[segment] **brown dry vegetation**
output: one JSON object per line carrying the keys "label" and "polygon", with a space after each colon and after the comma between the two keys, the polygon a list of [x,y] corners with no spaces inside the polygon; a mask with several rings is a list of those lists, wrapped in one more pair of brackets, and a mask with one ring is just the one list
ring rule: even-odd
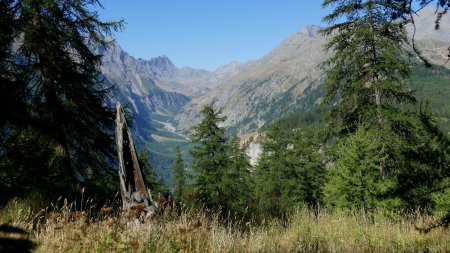
{"label": "brown dry vegetation", "polygon": [[[119,215],[119,211],[105,208],[97,212],[89,206],[90,202],[86,202],[83,207],[65,203],[60,207],[55,206],[34,214],[21,201],[13,200],[0,211],[0,223],[30,231],[28,238],[36,244],[35,252],[450,252],[450,230],[445,228],[435,229],[428,233],[422,233],[416,228],[432,223],[434,217],[412,214],[405,218],[389,218],[384,214],[377,214],[369,218],[359,214],[320,212],[317,217],[305,208],[299,208],[286,222],[274,221],[263,222],[260,226],[249,222],[245,223],[232,219],[225,221],[220,219],[218,215],[205,212],[166,212],[162,218],[157,218],[148,223],[136,225]],[[0,237],[14,237],[13,233],[1,232]]]}

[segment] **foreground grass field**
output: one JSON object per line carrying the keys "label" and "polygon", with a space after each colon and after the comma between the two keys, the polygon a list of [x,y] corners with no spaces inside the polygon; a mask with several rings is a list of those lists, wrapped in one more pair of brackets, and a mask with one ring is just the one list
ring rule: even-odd
{"label": "foreground grass field", "polygon": [[[245,223],[233,219],[221,220],[217,215],[204,212],[182,212],[178,215],[174,212],[166,212],[163,218],[157,218],[145,224],[134,225],[112,208],[105,208],[95,213],[87,201],[84,207],[66,203],[34,213],[25,205],[15,199],[0,211],[1,226],[29,231],[29,234],[22,234],[10,229],[1,230],[0,237],[4,243],[5,239],[12,241],[17,240],[22,247],[27,239],[35,245],[34,251],[39,252],[450,252],[450,232],[448,228],[437,228],[428,233],[422,233],[416,228],[428,225],[434,221],[433,217],[412,214],[403,218],[389,218],[385,215],[378,214],[368,218],[358,214],[352,214],[320,212],[317,217],[306,208],[299,208],[286,222],[268,221],[261,225],[255,225],[249,222]],[[8,249],[0,244],[0,251]]]}

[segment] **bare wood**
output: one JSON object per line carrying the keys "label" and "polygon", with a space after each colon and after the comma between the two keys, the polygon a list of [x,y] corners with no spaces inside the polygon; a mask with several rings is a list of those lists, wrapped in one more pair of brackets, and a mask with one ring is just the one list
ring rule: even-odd
{"label": "bare wood", "polygon": [[119,102],[116,106],[116,140],[119,162],[119,168],[120,188],[123,206],[123,210],[127,212],[138,207],[149,214],[153,214],[158,209],[153,200],[152,199],[150,190],[145,185],[143,174],[140,168],[136,151],[131,132],[127,124],[123,110]]}

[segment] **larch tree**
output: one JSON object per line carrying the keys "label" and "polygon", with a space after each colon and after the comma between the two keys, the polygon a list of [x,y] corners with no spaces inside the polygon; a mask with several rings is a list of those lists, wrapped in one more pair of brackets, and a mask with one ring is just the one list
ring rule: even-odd
{"label": "larch tree", "polygon": [[271,215],[281,217],[286,213],[291,206],[291,203],[287,203],[286,199],[282,199],[283,196],[292,198],[296,198],[298,196],[290,192],[284,191],[286,187],[291,188],[290,184],[296,185],[300,182],[287,182],[287,180],[293,180],[292,171],[288,171],[288,167],[286,164],[286,159],[288,151],[289,137],[286,129],[283,129],[279,124],[273,124],[266,132],[262,144],[262,153],[258,165],[255,169],[255,195],[257,199],[257,211],[260,216]]}
{"label": "larch tree", "polygon": [[324,49],[332,52],[332,56],[323,64],[330,68],[326,71],[327,80],[326,85],[326,101],[338,100],[338,105],[332,108],[332,115],[331,128],[335,134],[344,134],[355,131],[360,122],[368,122],[375,125],[382,125],[389,124],[390,111],[394,111],[394,103],[415,102],[412,92],[405,86],[405,79],[409,76],[410,64],[403,59],[409,55],[404,46],[408,40],[406,31],[401,24],[393,21],[390,14],[392,10],[379,3],[381,1],[352,1],[328,0],[323,3],[323,7],[335,6],[334,10],[323,19],[331,25],[322,30],[323,34],[331,38]]}
{"label": "larch tree", "polygon": [[[7,20],[7,24],[1,21],[2,31],[1,65],[2,69],[2,102],[8,103],[8,117],[0,126],[6,135],[2,135],[1,160],[0,167],[16,168],[1,180],[14,178],[19,185],[30,186],[24,190],[43,189],[59,194],[58,189],[68,189],[73,185],[84,182],[91,173],[106,176],[113,174],[110,166],[115,154],[113,138],[114,110],[106,105],[108,95],[112,89],[103,87],[99,71],[102,56],[93,54],[91,47],[108,45],[104,40],[104,35],[121,28],[121,22],[104,22],[99,19],[97,12],[91,9],[101,6],[99,1],[83,0],[64,1],[44,0],[24,0],[22,1],[2,1],[0,5],[1,18]],[[57,189],[49,189],[48,185],[55,186],[59,185]]]}
{"label": "larch tree", "polygon": [[[330,25],[321,32],[331,38],[326,47],[333,55],[323,64],[327,67],[326,100],[337,103],[332,109],[329,127],[330,136],[338,137],[337,142],[346,142],[345,137],[354,135],[362,125],[369,132],[375,131],[380,133],[373,141],[377,142],[376,148],[370,150],[372,154],[365,156],[368,160],[357,163],[377,164],[378,170],[378,182],[389,180],[395,181],[395,186],[379,198],[401,199],[399,207],[432,206],[432,200],[423,193],[429,191],[436,175],[441,173],[442,166],[436,166],[443,154],[436,142],[436,132],[430,130],[433,123],[423,116],[423,111],[416,112],[414,93],[407,87],[405,81],[409,76],[411,64],[409,60],[411,54],[406,49],[408,39],[404,24],[396,14],[399,7],[388,1],[369,0],[363,1],[327,0],[323,2],[323,7],[334,7],[333,11],[323,19]],[[343,162],[336,161],[336,164],[347,164]],[[333,167],[334,171],[341,167]],[[338,155],[337,158],[346,156]]]}
{"label": "larch tree", "polygon": [[176,158],[172,166],[173,174],[173,180],[174,188],[173,192],[174,200],[179,203],[183,203],[184,201],[186,190],[186,174],[181,152],[179,146],[177,146],[176,151]]}
{"label": "larch tree", "polygon": [[251,167],[249,163],[249,159],[245,151],[245,145],[241,147],[241,142],[239,137],[235,136],[230,139],[228,146],[228,166],[223,176],[223,187],[225,207],[227,211],[241,215],[244,215],[251,207],[251,200],[253,196],[252,179],[250,171]]}
{"label": "larch tree", "polygon": [[278,124],[274,124],[267,132],[262,143],[263,152],[258,165],[255,169],[256,195],[258,198],[258,207],[261,215],[265,213],[281,217],[294,210],[300,205],[308,206],[312,210],[317,211],[318,206],[323,203],[323,191],[326,175],[324,160],[316,134],[310,131],[297,129],[292,129],[288,130],[284,129]]}
{"label": "larch tree", "polygon": [[217,111],[210,105],[205,105],[201,111],[203,119],[195,128],[191,137],[194,146],[191,152],[193,159],[192,168],[195,173],[195,180],[194,189],[197,199],[208,208],[217,209],[223,207],[224,203],[223,184],[222,178],[227,169],[229,163],[227,155],[227,139],[225,136],[225,129],[219,125],[224,122],[226,118],[221,115],[221,110]]}
{"label": "larch tree", "polygon": [[296,129],[293,134],[292,148],[287,159],[290,166],[294,168],[297,181],[298,192],[297,193],[300,198],[300,202],[305,204],[314,211],[318,211],[319,206],[323,203],[323,190],[326,182],[327,174],[324,162],[324,153],[318,138],[318,134],[310,130]]}
{"label": "larch tree", "polygon": [[[326,203],[334,208],[343,209],[348,209],[356,211],[360,211],[364,214],[373,211],[378,207],[385,205],[380,197],[396,183],[391,180],[379,180],[379,164],[381,159],[378,155],[380,136],[381,132],[367,129],[362,126],[355,131],[355,133],[346,137],[334,147],[334,153],[336,160],[330,173],[330,179],[326,186]],[[386,203],[391,207],[396,203]]]}
{"label": "larch tree", "polygon": [[144,149],[141,149],[138,155],[138,159],[139,165],[143,173],[145,183],[152,193],[152,194],[155,198],[160,193],[165,193],[167,192],[167,188],[164,182],[163,178],[157,175],[157,174],[151,164],[146,152],[146,148],[142,148]]}

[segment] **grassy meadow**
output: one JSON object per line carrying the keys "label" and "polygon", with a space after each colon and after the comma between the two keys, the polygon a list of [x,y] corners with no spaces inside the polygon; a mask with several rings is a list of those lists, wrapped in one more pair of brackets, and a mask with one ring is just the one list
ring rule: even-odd
{"label": "grassy meadow", "polygon": [[[427,233],[421,232],[419,228],[428,226],[434,222],[435,218],[415,212],[401,218],[395,214],[375,214],[369,217],[361,214],[320,211],[317,216],[305,208],[300,208],[284,221],[274,220],[263,221],[258,223],[244,222],[232,217],[221,219],[217,214],[204,211],[165,211],[163,215],[156,217],[145,223],[136,224],[128,217],[124,217],[117,208],[103,208],[96,212],[90,200],[83,204],[69,203],[52,204],[48,208],[34,213],[29,206],[22,201],[12,200],[0,212],[0,221],[3,229],[0,229],[1,242],[17,242],[20,246],[33,245],[33,252],[450,252],[450,230],[446,228],[436,228]],[[0,251],[7,249],[8,244],[0,245]],[[28,232],[27,234],[14,231],[20,229]]]}

